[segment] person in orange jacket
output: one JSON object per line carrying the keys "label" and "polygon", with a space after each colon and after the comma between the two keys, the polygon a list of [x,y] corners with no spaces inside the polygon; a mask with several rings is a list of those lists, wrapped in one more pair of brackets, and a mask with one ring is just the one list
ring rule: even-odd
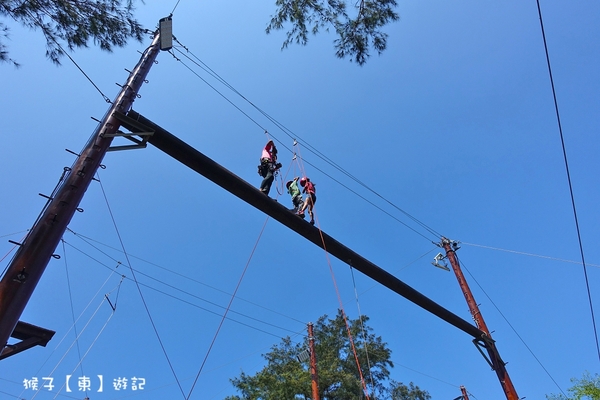
{"label": "person in orange jacket", "polygon": [[314,226],[314,221],[313,208],[316,202],[316,191],[315,186],[308,177],[304,177],[300,179],[300,184],[303,188],[302,192],[307,194],[304,204],[299,214],[304,214],[304,211],[307,210],[310,217],[310,224]]}

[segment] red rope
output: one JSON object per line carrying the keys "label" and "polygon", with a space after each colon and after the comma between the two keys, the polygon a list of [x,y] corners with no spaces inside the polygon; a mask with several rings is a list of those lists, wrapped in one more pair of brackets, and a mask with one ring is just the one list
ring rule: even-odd
{"label": "red rope", "polygon": [[269,217],[267,217],[260,232],[256,242],[253,248],[246,264],[242,273],[221,320],[210,345],[208,350],[197,374],[194,381],[192,386],[186,399],[190,398],[196,384],[207,360],[210,353],[224,322],[243,279],[247,270],[258,245],[267,224]]}
{"label": "red rope", "polygon": [[[344,321],[355,360],[365,395],[368,400],[370,400],[369,394],[361,368],[354,342],[349,325],[347,316],[344,309],[343,304],[337,284],[324,239],[316,213],[313,207],[313,213],[317,227],[322,241],[323,247],[332,278],[338,300]],[[298,164],[304,177],[306,176],[301,159],[300,148],[299,144],[295,142],[298,150],[297,157]]]}

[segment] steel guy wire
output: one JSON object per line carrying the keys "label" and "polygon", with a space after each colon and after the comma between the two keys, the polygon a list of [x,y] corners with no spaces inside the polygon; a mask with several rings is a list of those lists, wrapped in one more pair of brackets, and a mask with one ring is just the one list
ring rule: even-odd
{"label": "steel guy wire", "polygon": [[[284,133],[290,138],[294,140],[301,139],[304,145],[315,155],[360,185],[398,210],[437,238],[443,236],[419,220],[390,201],[343,168],[307,142],[280,123],[274,118],[250,101],[238,91],[229,84],[196,56],[192,53],[186,47],[182,45],[183,48],[199,61],[197,62],[193,60],[181,50],[174,48],[178,52],[223,84],[248,103],[260,113],[273,123]],[[262,129],[266,131],[266,129],[241,109],[198,74],[173,54],[173,56],[191,71],[200,79]],[[294,152],[286,147],[292,154]],[[279,139],[278,142],[284,144]]]}

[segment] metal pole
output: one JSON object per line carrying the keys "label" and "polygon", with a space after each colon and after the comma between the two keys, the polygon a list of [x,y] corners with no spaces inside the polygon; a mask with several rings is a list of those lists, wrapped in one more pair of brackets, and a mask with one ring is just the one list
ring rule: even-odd
{"label": "metal pole", "polygon": [[318,384],[318,380],[317,363],[316,355],[314,343],[313,324],[308,322],[308,332],[310,356],[310,370],[311,378],[312,396],[312,400],[320,400]]}
{"label": "metal pole", "polygon": [[481,338],[482,344],[488,352],[490,364],[496,373],[500,381],[502,387],[508,400],[519,400],[518,396],[506,369],[505,364],[502,360],[497,349],[477,304],[463,274],[455,254],[455,250],[451,247],[451,241],[446,238],[442,238],[441,246],[445,249],[447,257],[457,278],[460,287],[464,295],[470,310],[472,316],[477,326],[484,334]]}
{"label": "metal pole", "polygon": [[64,177],[60,186],[54,194],[16,253],[0,282],[0,351],[4,350],[15,327],[35,288],[97,170],[113,139],[112,135],[119,129],[121,123],[114,116],[115,112],[125,113],[130,109],[159,51],[160,34],[156,33],[151,45],[147,48],[109,109],[72,166]]}

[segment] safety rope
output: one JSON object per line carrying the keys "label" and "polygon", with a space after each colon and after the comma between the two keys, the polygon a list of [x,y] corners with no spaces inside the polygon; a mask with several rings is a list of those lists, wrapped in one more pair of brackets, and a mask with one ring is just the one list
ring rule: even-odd
{"label": "safety rope", "polygon": [[[109,299],[109,295],[112,291],[117,290],[117,299],[120,288],[123,281],[124,277],[122,277],[117,287],[110,292],[104,296],[103,302],[101,304],[106,300],[109,304],[111,308],[111,313],[84,354],[82,358],[73,369],[71,373],[72,374],[75,372],[82,362],[87,356],[92,349],[110,321],[114,315],[117,308],[111,304]],[[60,393],[67,383],[66,381],[59,389],[53,399],[56,399],[60,394]],[[37,395],[40,391],[36,392],[36,396]],[[32,400],[36,397],[33,395]]]}
{"label": "safety rope", "polygon": [[[349,340],[355,360],[361,383],[367,400],[370,400],[368,389],[365,382],[357,352],[355,346],[353,337],[350,328],[337,283],[325,242],[313,204],[311,212],[312,212],[322,243],[326,259],[328,265],[338,300],[340,309],[344,320]],[[297,150],[296,160],[300,168],[303,177],[307,177],[302,161],[301,152],[299,144],[295,139],[294,142],[294,146]],[[310,200],[310,194],[308,194],[309,198]],[[369,370],[370,372],[370,365]]]}
{"label": "safety rope", "polygon": [[[65,271],[67,284],[69,297],[71,313],[73,324],[74,333],[76,337],[78,336],[75,316],[73,303],[73,299],[70,280],[69,273],[67,254],[64,240],[61,239],[61,241],[63,252],[63,258],[65,267]],[[77,341],[77,351],[78,357],[81,367],[81,376],[85,376],[82,362],[81,351],[79,341]],[[88,397],[87,388],[85,391],[86,397]]]}
{"label": "safety rope", "polygon": [[[164,267],[157,264],[133,255],[129,254],[130,258],[135,258],[150,265],[161,269],[181,278],[201,285],[231,297],[231,293],[217,288],[183,274],[175,270]],[[210,304],[224,309],[225,307],[209,301],[199,296],[181,289],[172,285],[167,284],[164,280],[155,278],[136,269],[136,273],[147,277],[152,280],[189,296]],[[95,242],[116,251],[122,251],[122,250],[97,241],[84,235],[75,232],[68,228],[68,231],[90,246],[104,255],[115,261],[118,261],[90,242]],[[240,297],[236,296],[237,299],[262,309],[300,324],[305,325],[304,321],[263,306]],[[236,311],[231,310],[231,312],[252,320],[289,332],[296,332],[291,330],[281,327]],[[198,306],[192,303],[187,302],[182,299],[161,291],[150,286],[141,284],[144,286],[178,300],[219,316],[222,315]],[[65,241],[65,243],[69,245],[86,256],[112,271],[113,269],[79,249],[72,244]],[[254,329],[254,327],[229,318],[229,320]],[[273,336],[280,337],[266,332],[264,332]],[[119,262],[118,265],[124,265]],[[124,267],[130,268],[128,265]]]}
{"label": "safety rope", "polygon": [[343,304],[339,290],[330,260],[328,252],[325,243],[324,239],[316,214],[313,209],[313,214],[315,217],[316,225],[319,231],[325,253],[326,258],[332,278],[340,307],[345,324],[349,339],[359,374],[360,380],[363,387],[366,398],[369,400],[369,394],[364,378],[352,335],[348,321],[347,316],[344,309]]}
{"label": "safety rope", "polygon": [[[61,364],[74,345],[74,344],[78,342],[81,336],[86,330],[96,315],[100,310],[106,299],[107,298],[103,298],[94,312],[78,335],[68,348],[52,370],[48,375],[50,376],[53,375],[56,370]],[[32,400],[38,395],[41,391],[37,391],[32,398]],[[114,310],[109,317],[109,318],[105,324],[110,320],[114,314]],[[60,393],[61,387],[58,392]],[[97,337],[100,335],[98,333]],[[79,366],[78,362],[77,368]]]}
{"label": "safety rope", "polygon": [[[442,237],[442,235],[386,198],[339,165],[317,149],[249,100],[208,66],[198,57],[176,39],[174,40],[187,52],[184,52],[174,47],[173,50],[178,52],[193,63],[229,89],[249,104],[282,131],[286,135],[293,140],[300,139],[306,145],[307,149],[319,158],[376,196],[384,201],[407,217],[436,238]],[[432,239],[391,214],[348,187],[348,186],[307,162],[310,165],[314,167],[326,176],[392,218],[428,241],[432,241]],[[170,51],[173,57],[233,106],[255,124],[264,129],[261,124],[233,102],[174,54]],[[284,146],[288,151],[290,149]]]}
{"label": "safety rope", "polygon": [[233,293],[230,298],[229,302],[215,333],[205,356],[188,394],[186,400],[190,398],[202,371],[213,347],[224,322],[242,282],[258,245],[268,222],[271,217],[267,217],[263,225],[245,266],[239,279],[235,289]]}
{"label": "safety rope", "polygon": [[363,321],[363,319],[360,307],[358,291],[357,290],[355,278],[352,266],[350,266],[350,270],[353,284],[358,313],[359,321],[361,329],[365,344],[365,353],[369,375],[370,380],[373,393],[375,390],[375,385],[373,377],[369,354],[368,347],[368,337]]}
{"label": "safety rope", "polygon": [[158,330],[142,292],[140,285],[136,277],[134,270],[131,266],[132,264],[129,259],[128,254],[125,249],[124,243],[121,236],[113,213],[111,208],[105,191],[99,176],[97,172],[97,181],[98,181],[114,227],[117,236],[123,252],[127,261],[127,265],[130,266],[130,270],[141,300],[161,348],[173,375],[184,398],[186,397],[182,386],[179,380],[160,336]]}
{"label": "safety rope", "polygon": [[[45,360],[40,366],[34,375],[38,375],[43,368],[54,354],[60,347],[76,324],[83,316],[87,311],[92,304],[94,300],[112,277],[114,275],[114,271],[109,274],[107,278],[98,289],[95,294],[91,296],[90,300],[80,313],[78,317],[56,345]],[[86,328],[87,326],[98,310],[95,310],[94,314],[86,324],[81,332],[79,332],[76,336],[73,343],[78,340],[78,339]],[[60,361],[52,371],[53,373],[60,364]],[[20,394],[19,398],[22,398],[25,390]],[[101,303],[99,307],[103,304]],[[67,355],[65,354],[63,358]]]}

